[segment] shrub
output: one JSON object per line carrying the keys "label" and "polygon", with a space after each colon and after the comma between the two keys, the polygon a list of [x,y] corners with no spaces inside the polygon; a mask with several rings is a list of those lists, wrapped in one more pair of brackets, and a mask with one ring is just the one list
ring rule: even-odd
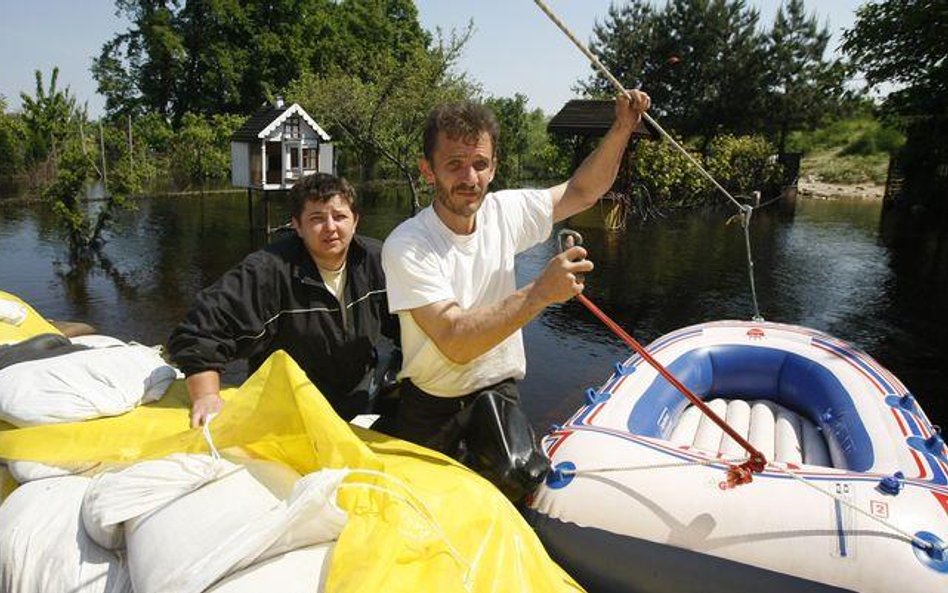
{"label": "shrub", "polygon": [[[676,149],[669,142],[641,142],[638,147],[636,156],[632,163],[633,179],[644,183],[658,205],[672,208],[693,206],[713,202],[720,197],[716,188]],[[708,156],[702,164],[714,178],[732,193],[748,193],[757,189],[767,194],[778,187],[782,174],[782,168],[773,158],[776,149],[760,136],[721,136],[711,143]],[[695,156],[700,163],[702,158]]]}
{"label": "shrub", "polygon": [[702,194],[707,191],[709,184],[686,158],[668,142],[639,142],[635,157],[632,162],[632,175],[634,180],[644,183],[656,203],[661,206],[676,207],[685,207],[695,205],[701,202]]}
{"label": "shrub", "polygon": [[710,145],[705,164],[708,171],[720,184],[732,193],[748,194],[754,191],[769,193],[779,188],[783,169],[774,159],[776,149],[761,136],[741,136],[723,135],[714,139]]}

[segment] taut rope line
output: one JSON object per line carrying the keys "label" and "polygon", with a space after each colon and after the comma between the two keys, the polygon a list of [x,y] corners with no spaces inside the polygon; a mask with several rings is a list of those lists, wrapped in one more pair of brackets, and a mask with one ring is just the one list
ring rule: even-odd
{"label": "taut rope line", "polygon": [[[585,44],[578,40],[570,30],[542,0],[534,0],[538,7],[547,15],[590,61],[613,85],[619,92],[630,98],[628,90],[623,86],[588,48]],[[641,115],[645,121],[652,126],[693,164],[705,178],[711,182],[715,187],[739,209],[743,211],[746,206],[742,204],[735,198],[708,173],[698,161],[669,134],[646,112]]]}
{"label": "taut rope line", "polygon": [[[754,311],[753,321],[764,321],[760,313],[756,292],[756,287],[753,274],[753,261],[751,255],[749,233],[748,229],[753,207],[740,202],[733,196],[683,147],[647,113],[643,113],[642,118],[659,132],[661,136],[669,142],[718,190],[738,209],[742,217],[742,225],[744,229],[748,260],[748,266]],[[580,41],[543,0],[534,0],[535,3],[609,81],[620,93],[631,99],[630,93],[601,62],[584,43]]]}

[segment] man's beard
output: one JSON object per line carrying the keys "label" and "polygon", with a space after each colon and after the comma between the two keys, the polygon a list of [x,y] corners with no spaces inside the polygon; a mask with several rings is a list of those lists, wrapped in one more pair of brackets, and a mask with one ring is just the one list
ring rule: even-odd
{"label": "man's beard", "polygon": [[[439,182],[435,182],[436,187],[435,198],[446,210],[455,215],[465,217],[475,214],[483,200],[485,193],[482,189],[477,186],[471,186],[457,185],[453,188],[449,188]],[[479,195],[476,202],[470,203],[463,197],[460,202],[452,202],[452,191],[457,190],[472,190],[476,191]]]}

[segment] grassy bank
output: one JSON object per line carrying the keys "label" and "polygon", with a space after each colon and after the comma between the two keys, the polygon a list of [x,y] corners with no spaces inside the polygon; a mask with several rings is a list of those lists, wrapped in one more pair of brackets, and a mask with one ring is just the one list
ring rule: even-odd
{"label": "grassy bank", "polygon": [[904,136],[897,130],[884,124],[870,115],[862,115],[834,122],[818,130],[794,133],[790,138],[789,150],[804,152],[801,167],[801,177],[826,183],[847,184],[884,183],[890,155],[904,143]]}

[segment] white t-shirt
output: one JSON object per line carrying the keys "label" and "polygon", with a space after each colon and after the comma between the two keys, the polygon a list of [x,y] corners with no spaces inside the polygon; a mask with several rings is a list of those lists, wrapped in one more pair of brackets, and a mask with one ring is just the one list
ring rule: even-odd
{"label": "white t-shirt", "polygon": [[399,314],[404,362],[399,378],[409,378],[420,389],[433,395],[451,397],[461,396],[510,378],[523,379],[526,363],[521,334],[519,330],[492,349],[466,364],[457,364],[446,357],[414,321],[409,310],[440,301],[453,300],[466,310],[496,303],[516,291],[514,256],[545,240],[551,233],[553,221],[553,200],[549,190],[507,190],[487,194],[476,216],[475,231],[469,235],[457,235],[446,226],[430,206],[398,226],[385,241],[382,254],[390,310]]}

